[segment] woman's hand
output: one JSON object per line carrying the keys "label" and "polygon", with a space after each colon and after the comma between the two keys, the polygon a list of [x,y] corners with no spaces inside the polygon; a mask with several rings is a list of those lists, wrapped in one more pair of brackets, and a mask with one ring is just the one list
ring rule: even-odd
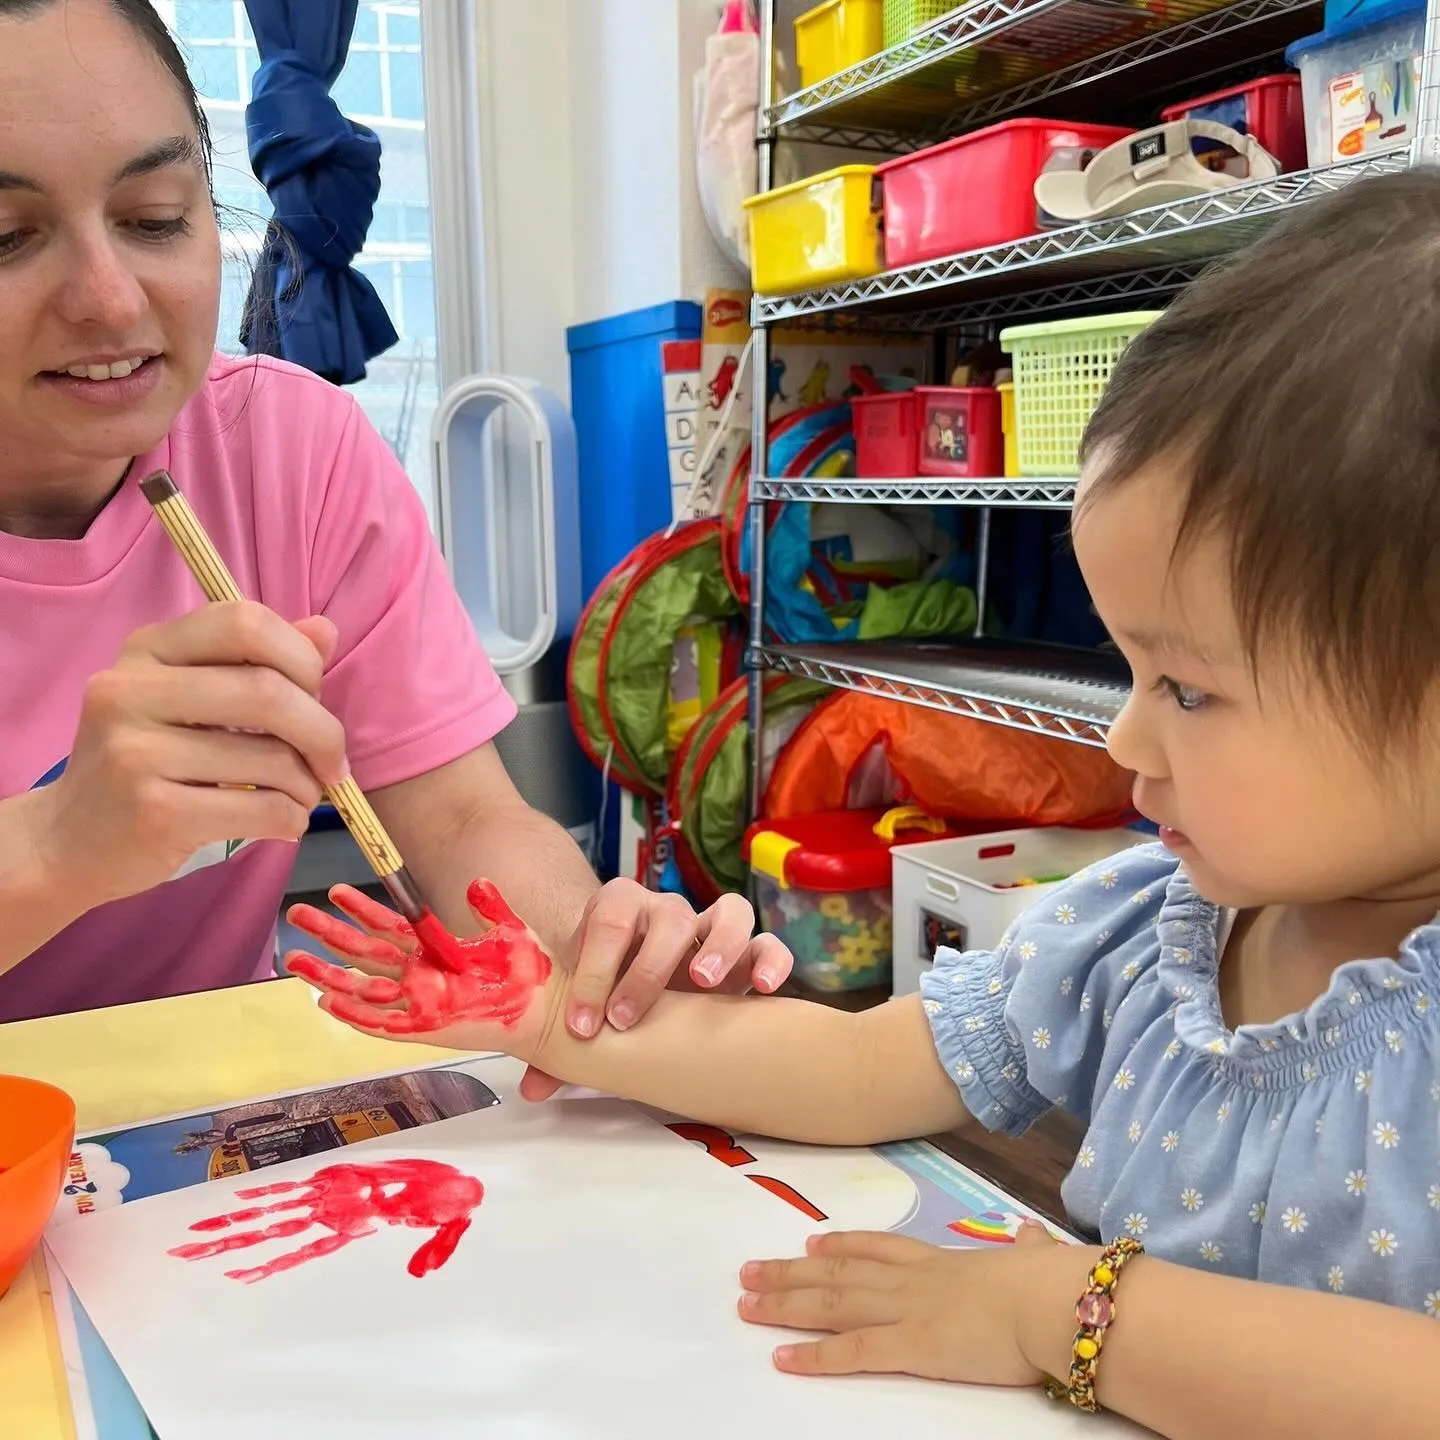
{"label": "woman's hand", "polygon": [[754,935],[755,913],[743,896],[728,893],[699,915],[681,896],[651,891],[631,880],[617,879],[603,886],[590,900],[565,957],[574,977],[568,1028],[581,1039],[597,1032],[603,1017],[618,1029],[627,1029],[643,1016],[667,988],[742,993],[752,989],[771,994],[787,980],[794,961],[788,950],[774,935]]}
{"label": "woman's hand", "polygon": [[813,1237],[802,1260],[753,1262],[742,1268],[739,1313],[747,1322],[831,1333],[823,1340],[779,1346],[774,1357],[778,1369],[802,1374],[905,1373],[932,1379],[1014,1387],[1039,1385],[1045,1377],[1034,1358],[1031,1330],[1041,1330],[1047,1351],[1064,1352],[1076,1327],[1073,1310],[1098,1251],[1055,1243],[1041,1225],[1027,1221],[1014,1244],[979,1250],[948,1250],[887,1233],[832,1233]]}
{"label": "woman's hand", "polygon": [[172,877],[201,847],[231,839],[299,839],[325,784],[338,783],[347,772],[343,729],[318,701],[323,672],[336,643],[334,627],[321,617],[290,624],[259,604],[210,604],[180,619],[139,630],[127,640],[115,664],[88,681],[75,742],[63,775],[39,794],[36,845],[51,872],[63,875],[89,908],[151,888]]}
{"label": "woman's hand", "polygon": [[410,925],[401,916],[350,886],[335,886],[329,897],[354,923],[350,924],[307,904],[292,906],[286,917],[352,968],[342,968],[299,950],[284,956],[285,969],[322,992],[321,1009],[356,1029],[377,1036],[421,1041],[463,1051],[500,1050],[523,1058],[536,1052],[546,1033],[550,1009],[543,996],[562,987],[547,987],[553,964],[540,943],[487,880],[472,883],[466,898],[484,933],[458,942],[465,963],[459,970],[420,947]]}

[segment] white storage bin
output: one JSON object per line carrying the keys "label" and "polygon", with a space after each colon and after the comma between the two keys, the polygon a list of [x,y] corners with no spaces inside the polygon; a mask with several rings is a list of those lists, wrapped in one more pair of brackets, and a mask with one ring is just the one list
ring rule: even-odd
{"label": "white storage bin", "polygon": [[1008,831],[907,845],[891,851],[893,884],[893,995],[916,992],[921,974],[930,967],[937,947],[965,950],[994,949],[1012,921],[1078,871],[1153,837],[1132,829],[1087,830],[1051,827]]}
{"label": "white storage bin", "polygon": [[1389,0],[1365,7],[1324,31],[1295,42],[1286,50],[1286,61],[1300,70],[1309,166],[1314,167],[1366,157],[1409,146],[1413,138],[1424,44],[1425,9],[1414,0]]}

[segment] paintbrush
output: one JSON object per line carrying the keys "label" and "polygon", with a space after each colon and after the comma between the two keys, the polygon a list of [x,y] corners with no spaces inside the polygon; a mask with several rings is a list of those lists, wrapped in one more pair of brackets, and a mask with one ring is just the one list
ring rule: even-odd
{"label": "paintbrush", "polygon": [[[432,957],[457,973],[467,968],[458,944],[430,908],[375,811],[352,777],[347,777],[342,783],[324,788],[325,798],[332,804],[395,905]],[[193,511],[169,473],[161,469],[140,482],[141,491],[209,601],[234,603],[245,598]]]}

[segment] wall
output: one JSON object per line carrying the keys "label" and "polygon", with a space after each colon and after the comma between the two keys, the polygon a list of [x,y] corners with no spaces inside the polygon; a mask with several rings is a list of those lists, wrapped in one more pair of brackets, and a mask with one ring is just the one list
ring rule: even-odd
{"label": "wall", "polygon": [[488,363],[494,368],[533,377],[568,396],[564,329],[570,324],[682,297],[699,297],[708,283],[743,283],[714,245],[699,209],[693,174],[691,81],[722,7],[718,0],[475,0],[479,59],[481,158],[485,204]]}

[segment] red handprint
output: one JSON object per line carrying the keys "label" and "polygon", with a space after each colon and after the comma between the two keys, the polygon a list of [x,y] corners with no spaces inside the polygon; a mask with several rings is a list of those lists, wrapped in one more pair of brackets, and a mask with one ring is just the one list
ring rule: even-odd
{"label": "red handprint", "polygon": [[481,1183],[445,1163],[422,1159],[403,1159],[371,1164],[336,1164],[319,1170],[308,1182],[282,1182],[236,1191],[237,1199],[253,1200],[281,1194],[288,1198],[198,1221],[188,1228],[198,1232],[224,1230],[288,1210],[305,1209],[309,1212],[249,1230],[237,1230],[218,1240],[187,1244],[167,1253],[190,1262],[301,1234],[317,1224],[333,1232],[255,1268],[225,1271],[226,1277],[250,1284],[332,1253],[377,1230],[377,1223],[434,1230],[407,1263],[409,1273],[418,1278],[446,1264],[485,1194]]}
{"label": "red handprint", "polygon": [[291,922],[361,968],[350,971],[299,951],[285,956],[286,969],[326,993],[326,1007],[336,1018],[364,1029],[400,1036],[435,1031],[462,1021],[484,1021],[513,1027],[527,1011],[537,989],[546,984],[552,961],[491,882],[480,880],[470,886],[467,898],[476,915],[491,927],[481,938],[455,940],[465,964],[457,970],[453,959],[433,956],[404,919],[351,887],[335,887],[331,898],[364,929],[359,930],[314,907],[299,904],[288,913]]}

